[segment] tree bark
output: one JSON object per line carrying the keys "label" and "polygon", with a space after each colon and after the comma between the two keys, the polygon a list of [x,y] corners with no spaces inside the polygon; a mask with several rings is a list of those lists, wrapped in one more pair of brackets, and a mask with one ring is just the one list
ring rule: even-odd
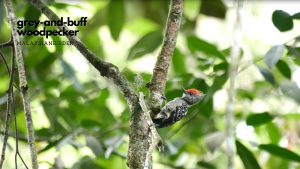
{"label": "tree bark", "polygon": [[161,105],[163,101],[161,97],[164,95],[166,81],[167,79],[167,74],[168,70],[173,54],[176,44],[177,40],[177,36],[179,31],[181,20],[183,9],[184,0],[171,0],[170,7],[166,24],[166,27],[162,47],[157,59],[155,66],[153,70],[153,75],[150,82],[147,85],[150,94],[148,100],[147,98],[147,103],[151,112],[152,119],[160,110]]}
{"label": "tree bark", "polygon": [[[132,169],[139,169],[144,167],[147,152],[149,148],[150,141],[148,141],[149,131],[149,127],[143,115],[143,112],[139,104],[139,100],[132,87],[127,80],[120,72],[117,67],[110,63],[102,60],[93,53],[75,36],[66,36],[70,41],[87,60],[99,71],[101,75],[112,81],[121,92],[127,101],[130,109],[130,121],[129,144],[128,160],[127,163],[128,167]],[[164,91],[166,80],[167,71],[175,48],[177,36],[180,24],[184,0],[172,0],[171,2],[163,46],[158,58],[154,71],[152,79],[149,84],[150,93],[150,97],[148,100],[152,111],[159,113],[156,110],[160,109],[161,103],[162,101],[160,97],[157,97],[157,94],[162,95]],[[29,2],[44,14],[50,21],[59,21],[60,19],[57,15],[40,0],[29,0]],[[65,29],[70,30],[65,26],[55,26],[60,30]]]}
{"label": "tree bark", "polygon": [[6,8],[8,21],[11,27],[11,30],[13,42],[14,46],[13,46],[16,57],[18,68],[20,84],[21,93],[23,102],[25,115],[27,132],[28,138],[28,143],[30,151],[32,165],[32,169],[38,169],[38,165],[36,149],[35,144],[34,131],[32,121],[31,113],[30,104],[28,96],[28,89],[29,87],[27,83],[24,64],[21,48],[22,47],[16,44],[20,41],[20,40],[19,36],[17,32],[16,18],[14,12],[11,1],[9,0],[5,0],[5,6]]}
{"label": "tree bark", "polygon": [[[130,109],[130,121],[129,144],[129,148],[127,165],[133,169],[139,168],[143,168],[146,155],[149,145],[147,138],[149,131],[149,127],[142,114],[143,112],[140,107],[138,97],[135,93],[132,87],[129,83],[127,79],[123,76],[116,66],[108,62],[102,60],[89,50],[77,37],[73,36],[66,36],[70,41],[87,60],[99,71],[101,75],[107,78],[112,81],[121,92],[127,101]],[[60,19],[57,15],[40,0],[29,0],[29,2],[44,14],[49,20],[54,21],[59,21]],[[70,30],[65,26],[56,26],[59,30],[65,29]]]}

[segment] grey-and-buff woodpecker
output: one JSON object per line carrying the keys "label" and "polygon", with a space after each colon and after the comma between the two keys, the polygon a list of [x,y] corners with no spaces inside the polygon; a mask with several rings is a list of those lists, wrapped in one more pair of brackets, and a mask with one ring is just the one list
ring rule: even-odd
{"label": "grey-and-buff woodpecker", "polygon": [[198,103],[204,98],[205,94],[204,95],[201,91],[194,89],[190,89],[186,90],[182,87],[180,88],[183,90],[183,94],[182,98],[178,97],[167,103],[165,105],[158,114],[157,117],[153,119],[153,123],[157,124],[157,128],[161,128],[170,126],[175,123],[179,121],[186,115],[188,111],[188,107],[189,107]]}

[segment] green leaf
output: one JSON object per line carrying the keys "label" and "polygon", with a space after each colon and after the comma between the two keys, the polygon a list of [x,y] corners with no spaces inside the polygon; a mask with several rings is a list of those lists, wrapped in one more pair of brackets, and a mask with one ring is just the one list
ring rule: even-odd
{"label": "green leaf", "polygon": [[264,61],[265,63],[269,68],[273,68],[276,64],[282,55],[284,51],[285,47],[284,45],[277,45],[275,46],[274,46],[268,51],[264,57]]}
{"label": "green leaf", "polygon": [[[107,24],[107,17],[106,17],[108,9],[108,5],[106,5],[106,6],[100,9],[95,13],[92,18],[88,20],[88,25],[84,30],[84,34],[90,34],[94,30],[96,30],[94,29],[99,30],[97,29],[106,24]],[[68,6],[70,5],[69,3]]]}
{"label": "green leaf", "polygon": [[135,44],[130,50],[129,52],[128,59],[130,60],[138,58],[148,53],[152,52],[161,44],[163,39],[162,32],[160,29],[149,33],[144,36],[139,40]]}
{"label": "green leaf", "polygon": [[59,81],[55,79],[48,79],[50,80],[46,80],[43,84],[44,88],[49,89],[54,88],[58,88],[60,84],[60,81]]}
{"label": "green leaf", "polygon": [[266,112],[262,113],[261,113],[250,115],[246,120],[247,125],[249,125],[256,126],[261,125],[265,123],[267,123],[273,120],[274,117],[268,113]]}
{"label": "green leaf", "polygon": [[200,51],[208,55],[216,56],[224,61],[225,61],[225,57],[223,55],[218,49],[215,45],[209,43],[195,36],[188,36],[187,39],[187,43],[188,47],[192,53],[195,53],[196,51]]}
{"label": "green leaf", "polygon": [[291,46],[286,45],[285,47],[286,47],[288,51],[287,55],[291,55],[295,56],[299,61],[300,59],[300,47],[296,48],[295,48]]}
{"label": "green leaf", "polygon": [[119,37],[121,31],[125,21],[125,10],[124,1],[122,0],[111,0],[109,4],[108,5],[108,12],[107,16],[108,20],[108,26],[110,30],[112,36],[115,41],[117,41]]}
{"label": "green leaf", "polygon": [[294,19],[300,19],[300,12],[293,14],[292,17]]}
{"label": "green leaf", "polygon": [[85,156],[82,158],[71,167],[71,169],[97,169],[102,168],[98,166],[90,156]]}
{"label": "green leaf", "polygon": [[292,29],[293,27],[293,23],[292,16],[290,15],[286,12],[282,10],[275,10],[272,15],[272,21],[275,27],[281,32],[287,31]]}
{"label": "green leaf", "polygon": [[[142,8],[140,9],[138,9],[143,11],[141,14],[143,17],[157,24],[162,27],[166,26],[165,25],[165,22],[168,16],[168,11],[170,3],[169,1],[140,1],[142,5],[136,6],[134,7],[138,8]],[[161,12],[158,12],[159,11]]]}
{"label": "green leaf", "polygon": [[178,152],[178,147],[174,146],[170,141],[166,141],[165,144],[167,149],[166,150],[167,153],[171,155],[177,154]]}
{"label": "green leaf", "polygon": [[[230,56],[231,48],[233,47],[228,47],[230,48],[227,48],[223,50],[221,50],[221,53],[226,56]],[[241,58],[244,54],[244,52],[242,48],[240,48],[240,56]]]}
{"label": "green leaf", "polygon": [[57,146],[56,147],[57,150],[59,150],[64,146],[68,144],[70,144],[73,139],[74,135],[72,134],[68,134],[68,135],[58,142]]}
{"label": "green leaf", "polygon": [[228,66],[229,66],[227,62],[226,61],[219,64],[215,65],[214,66],[213,68],[214,72],[221,70],[227,71],[228,70]]}
{"label": "green leaf", "polygon": [[186,73],[185,60],[185,55],[184,55],[176,48],[175,48],[171,62],[172,66],[173,65],[175,72],[180,74],[182,73]]}
{"label": "green leaf", "polygon": [[57,9],[65,9],[63,10],[68,9],[66,8],[70,6],[74,7],[78,7],[78,6],[70,4],[55,2],[53,3],[55,4],[49,4],[49,6],[51,6]]}
{"label": "green leaf", "polygon": [[204,169],[215,169],[217,168],[213,165],[204,161],[201,161],[197,162],[197,165]]}
{"label": "green leaf", "polygon": [[[54,133],[53,134],[53,130],[44,128],[41,129],[36,131],[35,130],[35,134],[37,137],[41,137],[48,138],[46,137],[50,138]],[[56,133],[54,134],[59,134],[60,133]]]}
{"label": "green leaf", "polygon": [[281,158],[281,157],[271,155],[266,164],[266,167],[267,165],[269,169],[288,169],[291,164],[291,161],[286,159]]}
{"label": "green leaf", "polygon": [[300,156],[297,154],[287,149],[280,147],[276,145],[268,144],[260,144],[258,148],[262,150],[264,150],[272,154],[283,158],[286,159],[293,161],[300,162]]}
{"label": "green leaf", "polygon": [[284,82],[286,81],[282,82],[281,81],[280,85],[279,85],[283,92],[285,94],[292,98],[299,103],[300,103],[300,90],[296,83],[288,82]]}
{"label": "green leaf", "polygon": [[63,67],[63,72],[64,76],[69,78],[69,79],[73,81],[73,85],[76,90],[80,92],[84,91],[83,90],[83,89],[82,85],[78,79],[74,70],[73,67],[72,67],[62,58],[60,58],[62,69]]}
{"label": "green leaf", "polygon": [[289,66],[288,65],[287,63],[282,60],[279,60],[276,65],[277,69],[282,73],[282,76],[283,74],[286,78],[291,79],[291,70]]}
{"label": "green leaf", "polygon": [[268,132],[268,134],[272,144],[278,144],[281,138],[281,135],[277,126],[273,123],[267,123],[266,128]]}
{"label": "green leaf", "polygon": [[103,150],[103,149],[100,143],[95,137],[91,136],[85,136],[86,144],[86,146],[90,148],[96,156],[97,157],[98,157],[102,154]]}
{"label": "green leaf", "polygon": [[251,90],[247,90],[239,89],[237,91],[237,97],[240,97],[238,98],[243,99],[247,98],[251,100],[254,100],[256,97],[255,93]]}
{"label": "green leaf", "polygon": [[273,85],[275,85],[275,79],[271,72],[270,72],[266,69],[258,65],[255,66],[259,69],[259,70],[265,79],[267,81]]}
{"label": "green leaf", "polygon": [[124,140],[124,135],[118,135],[116,136],[111,138],[107,140],[105,140],[105,144],[109,146],[106,151],[105,154],[105,158],[108,159],[114,149],[118,148],[120,145]]}
{"label": "green leaf", "polygon": [[199,69],[203,71],[210,68],[213,64],[215,60],[214,58],[209,58],[211,59],[207,59],[203,61],[201,60],[203,59],[197,59],[202,61],[201,62],[201,63],[198,67]]}
{"label": "green leaf", "polygon": [[105,107],[106,107],[106,103],[102,100],[106,100],[110,95],[110,93],[108,89],[106,88],[107,89],[102,89],[100,92],[100,94],[98,98],[99,102],[98,100],[97,105],[99,105]]}
{"label": "green leaf", "polygon": [[81,126],[86,128],[90,129],[95,127],[100,128],[101,124],[102,123],[97,122],[99,121],[85,119],[81,121]]}
{"label": "green leaf", "polygon": [[[40,16],[41,16],[41,12],[36,8],[33,5],[29,4],[28,8],[25,14],[25,19],[23,20],[30,21],[28,20],[34,21],[38,21]],[[35,26],[29,26],[28,23],[25,27],[25,30],[30,30],[32,31],[37,30],[33,27]],[[28,39],[33,36],[27,36],[26,34],[25,38],[28,40]]]}
{"label": "green leaf", "polygon": [[201,3],[200,13],[204,14],[205,15],[214,17],[222,19],[225,19],[227,7],[226,6],[222,0],[202,0]]}
{"label": "green leaf", "polygon": [[236,144],[237,152],[241,159],[245,167],[245,169],[259,169],[261,168],[258,163],[257,161],[251,152],[242,144],[237,140],[236,139]]}
{"label": "green leaf", "polygon": [[83,37],[81,38],[83,42],[87,47],[88,45],[89,50],[93,51],[96,55],[102,59],[104,58],[103,50],[102,45],[100,39],[98,35],[98,29],[93,29],[95,30],[92,30],[88,33],[82,33]]}
{"label": "green leaf", "polygon": [[300,120],[300,114],[298,113],[289,113],[291,114],[286,114],[281,116],[287,119]]}
{"label": "green leaf", "polygon": [[227,76],[227,72],[226,72],[221,75],[215,78],[213,85],[210,87],[209,88],[207,91],[206,96],[204,98],[203,102],[205,103],[212,98],[215,92],[222,88],[222,87],[226,82],[228,78]]}
{"label": "green leaf", "polygon": [[67,136],[64,136],[59,139],[55,141],[48,143],[48,145],[44,148],[37,153],[39,154],[52,148],[53,147],[54,147],[62,140]]}
{"label": "green leaf", "polygon": [[4,17],[4,4],[3,0],[0,0],[0,31],[1,33],[1,29]]}
{"label": "green leaf", "polygon": [[74,86],[69,86],[64,89],[66,90],[61,91],[60,95],[58,96],[62,99],[65,99],[74,98],[82,96],[82,93],[81,93],[76,90],[75,90]]}

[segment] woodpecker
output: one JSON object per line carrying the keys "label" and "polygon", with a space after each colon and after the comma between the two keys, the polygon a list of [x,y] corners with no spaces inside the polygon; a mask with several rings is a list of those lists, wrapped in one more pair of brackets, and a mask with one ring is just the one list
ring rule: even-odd
{"label": "woodpecker", "polygon": [[[190,89],[186,90],[182,87],[180,88],[183,90],[183,94],[182,98],[178,97],[171,101],[165,104],[165,105],[161,110],[157,117],[153,119],[153,123],[157,124],[157,128],[161,128],[170,126],[175,123],[179,121],[186,115],[188,111],[188,107],[189,107],[198,103],[204,98],[205,94],[204,95],[201,91],[194,89]],[[165,100],[166,102],[166,98],[163,97]]]}

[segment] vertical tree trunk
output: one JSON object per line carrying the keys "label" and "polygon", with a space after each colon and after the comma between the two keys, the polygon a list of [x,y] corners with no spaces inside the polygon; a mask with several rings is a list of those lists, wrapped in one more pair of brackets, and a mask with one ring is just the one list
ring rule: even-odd
{"label": "vertical tree trunk", "polygon": [[143,113],[138,101],[137,97],[134,101],[134,106],[130,108],[131,115],[130,122],[129,143],[128,159],[127,164],[129,168],[134,169],[140,169],[144,168],[147,152],[149,148],[149,143],[150,143],[148,139],[149,131],[149,127],[142,113]]}
{"label": "vertical tree trunk", "polygon": [[230,86],[228,92],[229,99],[226,112],[226,135],[227,153],[226,151],[227,159],[227,163],[228,169],[233,169],[234,167],[234,159],[235,151],[234,134],[234,130],[233,126],[234,120],[234,99],[236,95],[235,87],[235,83],[237,74],[237,69],[239,61],[240,54],[241,52],[242,36],[242,32],[241,25],[242,27],[241,15],[243,4],[243,0],[238,0],[237,3],[236,21],[233,33],[233,45],[231,48],[230,54],[230,58],[231,62],[230,63],[229,72]]}

